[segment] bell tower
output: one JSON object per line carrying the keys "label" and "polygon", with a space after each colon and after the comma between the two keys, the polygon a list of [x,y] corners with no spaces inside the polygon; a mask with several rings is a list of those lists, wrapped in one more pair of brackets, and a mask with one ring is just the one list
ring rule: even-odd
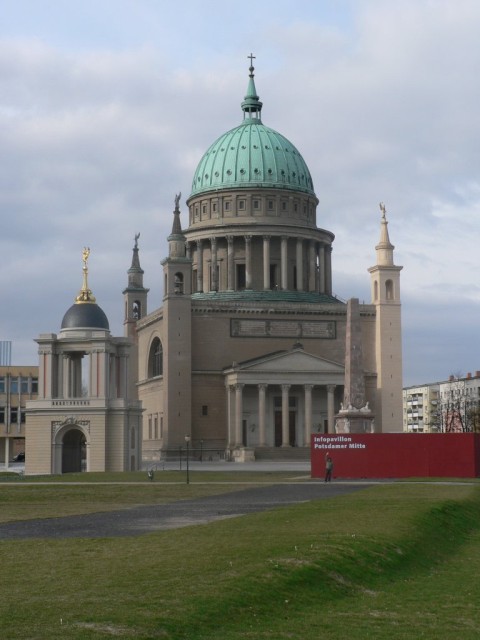
{"label": "bell tower", "polygon": [[128,271],[128,286],[123,290],[124,300],[124,333],[125,337],[136,338],[136,325],[137,321],[147,315],[147,295],[149,290],[143,286],[143,276],[144,272],[140,266],[138,242],[141,233],[136,233],[131,265]]}
{"label": "bell tower", "polygon": [[400,273],[403,267],[394,265],[393,252],[395,246],[390,243],[385,205],[381,202],[380,209],[382,213],[380,235],[380,240],[376,247],[376,265],[367,269],[371,275],[371,288],[372,302],[376,310],[375,345],[377,380],[377,392],[375,418],[376,422],[376,431],[383,432],[393,432],[402,431],[403,420],[402,409],[402,353],[401,330]]}
{"label": "bell tower", "polygon": [[164,422],[167,427],[163,436],[164,449],[177,449],[185,444],[185,435],[191,435],[191,410],[192,356],[191,285],[192,261],[186,254],[186,239],[181,229],[179,205],[181,194],[175,196],[174,216],[171,234],[167,238],[169,246],[169,256],[162,262],[164,278],[163,317],[164,326],[163,341],[164,372],[163,376],[164,412]]}

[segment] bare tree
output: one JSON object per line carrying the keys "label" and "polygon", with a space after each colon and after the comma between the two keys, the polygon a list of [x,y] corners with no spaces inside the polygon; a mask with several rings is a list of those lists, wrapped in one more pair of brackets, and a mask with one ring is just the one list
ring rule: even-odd
{"label": "bare tree", "polygon": [[449,382],[442,384],[440,395],[440,431],[448,433],[471,432],[480,432],[480,404],[478,395],[472,395],[473,388],[467,385],[465,378],[459,378],[451,375]]}

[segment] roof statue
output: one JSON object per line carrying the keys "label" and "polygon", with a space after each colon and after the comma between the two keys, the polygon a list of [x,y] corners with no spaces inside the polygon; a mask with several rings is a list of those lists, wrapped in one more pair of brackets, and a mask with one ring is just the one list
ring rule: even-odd
{"label": "roof statue", "polygon": [[108,320],[104,312],[98,305],[95,297],[88,286],[88,261],[90,254],[90,247],[84,247],[82,254],[83,268],[83,282],[79,294],[76,296],[74,304],[68,309],[63,318],[61,326],[62,330],[76,329],[83,328],[109,330],[109,325]]}
{"label": "roof statue", "polygon": [[88,260],[90,253],[90,247],[84,247],[82,254],[83,268],[82,266],[83,276],[83,280],[82,287],[78,295],[75,300],[75,303],[79,304],[82,303],[95,303],[96,301],[95,297],[92,292],[88,287]]}
{"label": "roof statue", "polygon": [[139,233],[135,234],[134,239],[135,237],[135,243],[134,248],[137,249],[138,249],[138,240],[140,236],[140,231]]}
{"label": "roof statue", "polygon": [[382,201],[379,205],[380,209],[382,213],[382,218],[385,219],[386,219],[386,208],[384,203]]}
{"label": "roof statue", "polygon": [[177,194],[176,194],[174,199],[175,203],[175,210],[179,209],[179,205],[182,193],[180,192]]}

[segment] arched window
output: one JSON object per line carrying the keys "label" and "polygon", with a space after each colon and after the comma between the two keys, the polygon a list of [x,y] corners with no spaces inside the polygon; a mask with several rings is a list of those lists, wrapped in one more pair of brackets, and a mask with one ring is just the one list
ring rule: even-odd
{"label": "arched window", "polygon": [[132,315],[133,319],[137,320],[141,318],[141,303],[139,300],[135,300],[132,305]]}
{"label": "arched window", "polygon": [[176,273],[174,276],[174,293],[177,294],[183,294],[184,288],[183,274],[181,273]]}
{"label": "arched window", "polygon": [[392,280],[387,280],[385,283],[385,291],[386,299],[388,300],[392,300],[394,299],[394,295],[393,284]]}
{"label": "arched window", "polygon": [[148,377],[151,378],[157,376],[163,375],[163,350],[162,345],[159,338],[155,338],[152,343],[150,349],[148,365]]}

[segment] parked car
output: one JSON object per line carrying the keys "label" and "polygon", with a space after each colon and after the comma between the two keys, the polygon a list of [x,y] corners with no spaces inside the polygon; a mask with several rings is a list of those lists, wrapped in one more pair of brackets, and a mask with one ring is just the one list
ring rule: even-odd
{"label": "parked car", "polygon": [[25,462],[25,453],[23,452],[21,452],[19,453],[13,457],[12,461],[15,462]]}

